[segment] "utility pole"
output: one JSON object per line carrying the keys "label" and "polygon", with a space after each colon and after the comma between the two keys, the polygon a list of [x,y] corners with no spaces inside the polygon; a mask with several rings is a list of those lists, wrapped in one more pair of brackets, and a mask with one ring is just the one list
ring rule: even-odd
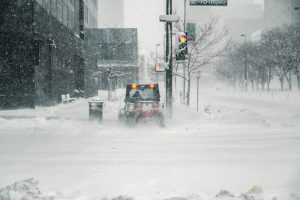
{"label": "utility pole", "polygon": [[[166,61],[169,65],[168,69],[166,71],[166,104],[167,114],[171,119],[173,112],[173,99],[172,88],[173,90],[172,83],[173,82],[172,80],[173,76],[172,71],[172,22],[169,22],[169,20],[166,24]],[[172,15],[172,0],[166,0],[166,15]]]}
{"label": "utility pole", "polygon": [[173,72],[172,65],[172,22],[179,22],[179,16],[175,15],[172,15],[172,0],[166,0],[166,15],[160,15],[158,19],[162,22],[166,22],[165,24],[166,34],[166,38],[165,45],[166,43],[165,54],[165,62],[168,63],[168,68],[164,71],[166,71],[166,83],[165,81],[166,89],[166,109],[167,115],[170,119],[171,118],[173,113],[173,92],[172,94],[173,86],[173,75],[172,70]]}
{"label": "utility pole", "polygon": [[244,49],[245,47],[244,52],[244,64],[245,80],[245,90],[247,93],[248,88],[248,84],[247,69],[247,51],[246,47],[247,43],[247,35],[245,34],[240,35],[243,37],[244,37],[245,40],[244,45]]}

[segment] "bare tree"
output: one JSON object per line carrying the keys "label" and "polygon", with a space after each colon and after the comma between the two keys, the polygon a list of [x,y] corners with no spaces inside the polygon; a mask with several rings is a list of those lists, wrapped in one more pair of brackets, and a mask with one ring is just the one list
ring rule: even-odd
{"label": "bare tree", "polygon": [[272,68],[277,76],[278,76],[281,86],[281,90],[283,90],[284,86],[284,80],[286,77],[289,83],[289,87],[291,90],[291,80],[287,76],[291,69],[291,63],[290,56],[288,55],[290,52],[287,35],[284,32],[282,28],[278,27],[268,31],[268,32],[263,35],[262,41],[262,45],[263,45],[265,49],[264,53],[264,57],[268,62],[272,64]]}
{"label": "bare tree", "polygon": [[[187,57],[185,61],[182,66],[188,75],[185,77],[178,73],[174,72],[174,75],[184,78],[187,82],[187,105],[191,104],[190,103],[190,98],[191,84],[192,76],[200,72],[203,68],[203,67],[208,65],[215,61],[220,56],[226,52],[229,48],[231,43],[227,38],[227,31],[223,28],[219,28],[219,18],[213,18],[206,24],[198,26],[198,30],[196,32],[196,37],[195,41],[188,42],[188,52]],[[176,23],[174,28],[178,31],[183,31],[182,26],[183,27],[181,23]]]}
{"label": "bare tree", "polygon": [[[270,87],[270,83],[274,73],[278,77],[282,91],[284,88],[284,81],[286,80],[288,84],[289,90],[292,90],[292,76],[293,72],[297,76],[298,84],[298,89],[300,89],[300,64],[299,66],[300,58],[300,25],[295,26],[288,26],[276,27],[264,33],[261,40],[256,43],[248,43],[247,46],[240,45],[227,55],[228,60],[231,60],[233,66],[236,62],[241,69],[242,65],[241,63],[242,59],[240,55],[241,49],[244,48],[247,50],[247,61],[248,65],[247,70],[248,77],[252,84],[252,88],[254,89],[256,84],[257,90],[260,84],[263,90],[266,84],[269,91]],[[224,71],[232,72],[232,66],[226,66],[226,69],[217,72],[225,78],[229,78]]]}

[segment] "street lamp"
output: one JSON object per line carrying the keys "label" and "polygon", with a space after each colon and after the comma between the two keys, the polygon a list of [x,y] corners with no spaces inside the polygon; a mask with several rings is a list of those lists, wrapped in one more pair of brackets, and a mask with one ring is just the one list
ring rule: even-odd
{"label": "street lamp", "polygon": [[184,0],[184,23],[183,32],[187,31],[186,30],[186,4],[187,0]]}
{"label": "street lamp", "polygon": [[244,65],[245,77],[245,91],[247,92],[248,87],[247,68],[247,53],[246,49],[247,41],[247,35],[245,34],[240,35],[243,37],[244,37],[245,41],[244,49],[245,53],[244,51],[245,54],[244,57],[245,67]]}

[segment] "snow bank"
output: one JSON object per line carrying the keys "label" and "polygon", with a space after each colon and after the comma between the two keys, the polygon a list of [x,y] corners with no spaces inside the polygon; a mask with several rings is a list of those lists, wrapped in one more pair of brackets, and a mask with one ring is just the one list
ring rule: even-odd
{"label": "snow bank", "polygon": [[38,187],[38,181],[32,178],[17,182],[13,184],[0,189],[0,200],[54,200],[54,197],[47,196],[43,196],[39,188]]}

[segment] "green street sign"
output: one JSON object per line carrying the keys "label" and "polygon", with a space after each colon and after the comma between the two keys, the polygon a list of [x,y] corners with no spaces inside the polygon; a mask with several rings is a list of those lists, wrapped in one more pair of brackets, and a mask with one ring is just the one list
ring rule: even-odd
{"label": "green street sign", "polygon": [[195,41],[196,39],[196,24],[194,23],[187,23],[187,31],[188,41]]}
{"label": "green street sign", "polygon": [[193,6],[226,6],[228,5],[227,0],[190,0],[190,5]]}

